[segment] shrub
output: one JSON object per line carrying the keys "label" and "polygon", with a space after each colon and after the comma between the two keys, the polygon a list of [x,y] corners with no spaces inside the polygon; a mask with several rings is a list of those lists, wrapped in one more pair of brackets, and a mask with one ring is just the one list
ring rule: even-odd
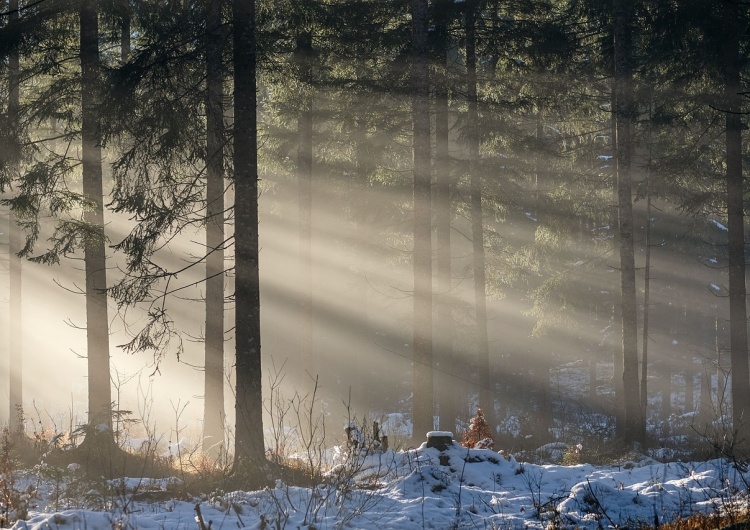
{"label": "shrub", "polygon": [[493,449],[494,445],[494,441],[492,437],[492,431],[487,421],[481,408],[477,408],[475,416],[471,418],[468,430],[462,433],[462,439],[459,443],[463,446],[468,448],[483,449]]}

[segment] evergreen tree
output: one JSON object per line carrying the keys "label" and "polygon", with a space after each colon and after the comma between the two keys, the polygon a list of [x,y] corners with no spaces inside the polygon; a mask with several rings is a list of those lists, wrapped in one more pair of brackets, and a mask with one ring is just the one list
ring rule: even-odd
{"label": "evergreen tree", "polygon": [[476,328],[479,401],[484,406],[491,406],[494,410],[494,398],[490,390],[490,363],[487,324],[487,316],[484,232],[484,220],[482,202],[482,181],[479,169],[479,127],[477,83],[476,34],[477,1],[471,0],[466,5],[465,21],[466,31],[467,102],[468,106],[466,139],[468,146],[471,214],[475,317]]}
{"label": "evergreen tree", "polygon": [[[92,228],[84,243],[84,257],[86,277],[86,293],[89,425],[93,428],[92,433],[106,432],[111,437],[112,415],[112,399],[110,378],[109,327],[107,304],[107,291],[103,205],[102,162],[100,128],[100,99],[98,95],[101,79],[99,52],[98,5],[90,0],[83,0],[80,7],[81,115],[82,168],[83,174],[83,195],[91,203],[83,218]],[[106,431],[100,430],[99,425],[105,425]]]}
{"label": "evergreen tree", "polygon": [[634,145],[631,129],[635,111],[632,83],[631,35],[632,17],[630,4],[621,0],[613,0],[614,63],[615,67],[614,87],[614,113],[616,125],[615,134],[615,156],[617,187],[621,289],[622,344],[623,364],[623,399],[625,414],[624,436],[627,441],[642,441],[642,424],[639,388],[635,270],[632,198],[632,160]]}
{"label": "evergreen tree", "polygon": [[455,432],[458,413],[456,409],[457,394],[451,375],[457,372],[456,354],[453,347],[455,331],[453,316],[453,294],[451,237],[452,199],[452,166],[450,134],[448,60],[453,1],[441,0],[433,5],[435,31],[433,33],[435,131],[435,180],[433,195],[433,207],[435,211],[436,239],[436,288],[438,293],[435,297],[436,312],[434,340],[435,360],[439,366],[436,399],[438,403],[441,430]]}
{"label": "evergreen tree", "polygon": [[297,123],[297,174],[299,198],[299,250],[301,331],[300,338],[300,360],[308,376],[314,377],[316,373],[313,340],[312,236],[313,186],[313,95],[312,91],[314,52],[311,32],[303,30],[297,37],[295,56],[298,77],[301,83],[302,93],[299,97],[299,105]]}
{"label": "evergreen tree", "polygon": [[[10,208],[9,213],[9,281],[10,289],[9,298],[10,306],[9,377],[9,426],[13,432],[23,432],[23,335],[22,300],[22,263],[18,254],[23,248],[23,239],[14,212]],[[19,140],[20,132],[20,60],[18,46],[12,49],[8,58],[8,124],[10,135],[8,145],[15,152],[9,153],[9,171],[12,178],[16,178],[20,171],[20,161],[21,157]],[[17,23],[19,16],[19,7],[18,0],[9,0],[9,25]]]}
{"label": "evergreen tree", "polygon": [[733,426],[736,433],[736,442],[746,450],[750,435],[750,423],[747,418],[750,413],[750,379],[748,363],[747,310],[746,291],[745,224],[744,205],[745,189],[742,166],[741,78],[739,9],[738,4],[727,2],[723,4],[721,17],[724,34],[723,58],[724,78],[725,123],[726,161],[726,202],[728,225],[730,338],[732,382]]}
{"label": "evergreen tree", "polygon": [[224,34],[222,22],[223,0],[208,0],[206,4],[205,60],[206,68],[206,271],[205,383],[204,404],[204,451],[217,458],[223,450],[225,420],[224,395],[224,320],[225,230],[225,199],[224,162],[225,148],[223,95],[224,72],[223,63]]}
{"label": "evergreen tree", "polygon": [[428,30],[428,0],[412,0],[412,53],[411,76],[413,135],[413,187],[414,229],[413,258],[414,284],[413,335],[413,400],[412,404],[413,424],[413,438],[418,439],[433,429],[432,312],[431,184],[430,157],[429,69]]}
{"label": "evergreen tree", "polygon": [[258,184],[256,98],[256,66],[257,54],[255,28],[255,1],[232,0],[234,89],[234,142],[233,161],[235,184],[235,289],[236,383],[235,408],[236,416],[234,470],[239,477],[246,477],[257,485],[269,480],[265,455],[263,427],[261,349],[258,226]]}

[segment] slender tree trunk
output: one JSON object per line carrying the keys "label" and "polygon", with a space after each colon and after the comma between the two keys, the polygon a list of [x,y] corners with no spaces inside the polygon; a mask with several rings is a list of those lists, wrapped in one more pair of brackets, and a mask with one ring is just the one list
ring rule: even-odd
{"label": "slender tree trunk", "polygon": [[112,427],[112,398],[110,378],[110,363],[106,282],[105,243],[103,209],[102,157],[99,140],[100,118],[97,97],[99,78],[98,20],[97,3],[93,0],[84,0],[80,9],[80,43],[82,102],[82,153],[83,193],[94,207],[83,215],[85,220],[92,228],[96,235],[85,241],[85,257],[88,370],[88,388],[89,424],[95,427],[102,424]]}
{"label": "slender tree trunk", "polygon": [[643,320],[642,350],[640,392],[641,406],[641,414],[644,419],[647,417],[647,407],[648,403],[647,388],[648,362],[649,322],[650,285],[651,233],[651,223],[650,219],[651,211],[651,200],[650,191],[647,191],[647,209],[645,253]]}
{"label": "slender tree trunk", "polygon": [[[9,385],[10,405],[9,416],[9,425],[12,431],[19,433],[23,431],[23,369],[22,286],[22,260],[16,255],[24,246],[22,233],[16,222],[15,216],[11,208],[9,215],[9,273],[10,297]],[[15,176],[20,171],[20,148],[18,147],[20,94],[19,86],[20,78],[19,54],[17,48],[10,52],[8,60],[8,118],[12,130],[15,149],[11,162],[13,166],[12,171]],[[9,24],[15,24],[18,19],[18,0],[9,0]]]}
{"label": "slender tree trunk", "polygon": [[248,477],[248,484],[258,485],[268,481],[268,465],[265,457],[263,431],[260,320],[259,254],[258,237],[258,184],[256,94],[256,67],[255,0],[233,0],[234,126],[234,147],[233,158],[235,177],[235,270],[236,404],[236,419],[234,473],[240,478]]}
{"label": "slender tree trunk", "polygon": [[431,232],[431,179],[430,154],[429,75],[428,24],[428,0],[412,0],[412,69],[411,73],[413,132],[413,168],[414,238],[413,261],[414,280],[413,317],[413,440],[419,440],[434,427],[433,402],[432,339],[432,265]]}
{"label": "slender tree trunk", "polygon": [[[682,360],[684,368],[684,412],[691,413],[695,411],[694,403],[695,399],[694,378],[695,373],[694,364],[694,355],[689,350]],[[684,325],[683,340],[685,344],[692,344],[692,333],[693,327],[696,323],[690,321],[690,312],[688,309],[687,303],[683,303],[682,321]]]}
{"label": "slender tree trunk", "polygon": [[[355,268],[354,289],[352,296],[356,321],[356,342],[365,352],[370,344],[371,333],[369,321],[368,280],[372,256],[371,249],[374,233],[368,217],[371,208],[369,178],[372,169],[366,149],[367,135],[367,122],[361,115],[354,118],[355,138],[354,154],[355,160],[355,177],[351,182],[351,196],[356,208],[354,214],[354,236],[356,251],[354,258]],[[354,377],[352,389],[353,406],[355,411],[359,407],[370,407],[372,384],[375,378],[370,368],[362,369],[360,363],[358,369],[354,369]],[[364,108],[364,98],[359,104]],[[353,359],[354,363],[359,363],[357,359]]]}
{"label": "slender tree trunk", "polygon": [[648,370],[648,357],[650,301],[651,243],[651,201],[650,174],[647,168],[646,179],[646,198],[645,251],[644,278],[643,320],[642,327],[642,346],[641,369],[640,384],[641,416],[643,419],[642,426],[645,430],[640,436],[645,440],[646,433],[645,431],[648,409],[648,388],[647,384]]}
{"label": "slender tree trunk", "polygon": [[736,433],[736,442],[747,448],[750,431],[750,368],[748,364],[747,310],[746,305],[746,275],[744,220],[744,188],[742,168],[740,53],[738,21],[738,4],[726,1],[723,5],[724,12],[725,44],[724,53],[726,121],[726,164],[729,268],[730,342],[731,359],[733,427]]}
{"label": "slender tree trunk", "polygon": [[631,39],[630,30],[632,22],[631,7],[628,0],[613,0],[614,38],[616,143],[616,154],[615,158],[617,175],[620,253],[623,375],[622,373],[625,420],[624,439],[629,442],[641,441],[642,424],[639,388],[637,333],[637,318],[634,253],[631,161],[633,149],[632,130],[632,122],[634,114],[631,61]]}
{"label": "slender tree trunk", "polygon": [[437,400],[439,405],[439,429],[455,433],[457,415],[454,377],[456,373],[453,345],[454,327],[452,312],[451,221],[451,187],[448,92],[446,58],[448,46],[447,9],[450,2],[441,1],[436,7],[436,18],[435,22],[437,37],[434,60],[436,73],[434,84],[435,88],[435,134],[436,138],[434,206],[435,212],[437,255],[437,303],[435,337],[436,359],[439,364]]}
{"label": "slender tree trunk", "polygon": [[298,36],[297,43],[296,58],[298,62],[300,79],[305,86],[300,101],[297,129],[298,151],[297,156],[299,215],[299,264],[300,290],[299,299],[301,319],[300,326],[300,355],[303,368],[311,378],[315,376],[313,345],[312,259],[312,144],[313,128],[312,105],[312,88],[310,84],[312,80],[312,36],[308,31]]}
{"label": "slender tree trunk", "polygon": [[722,352],[722,344],[721,335],[723,327],[719,323],[718,316],[715,320],[715,341],[714,345],[717,362],[717,368],[716,372],[717,380],[717,389],[715,414],[719,416],[724,416],[728,412],[726,407],[727,401],[727,384],[728,372],[724,366]]}
{"label": "slender tree trunk", "polygon": [[223,38],[221,12],[223,0],[209,0],[207,4],[206,33],[206,65],[207,77],[206,116],[207,134],[206,159],[206,202],[207,206],[206,239],[206,292],[205,361],[204,428],[203,450],[214,458],[219,457],[223,450],[225,419],[224,392],[224,215],[224,128],[223,105],[223,73],[222,60]]}
{"label": "slender tree trunk", "polygon": [[[542,352],[535,361],[533,370],[534,374],[534,385],[538,388],[537,397],[537,407],[536,422],[538,426],[538,433],[541,438],[540,442],[547,442],[550,435],[549,428],[554,422],[553,397],[555,393],[552,384],[552,369],[554,362],[552,352]],[[541,219],[544,215],[545,209],[545,202],[544,189],[553,186],[548,176],[549,171],[545,171],[542,155],[537,155],[534,163],[535,167],[534,176],[534,204],[536,216]],[[544,142],[544,124],[541,110],[537,110],[536,119],[536,138],[540,145]]]}
{"label": "slender tree trunk", "polygon": [[478,169],[479,147],[477,87],[476,46],[476,0],[468,0],[466,15],[466,43],[468,122],[467,136],[469,155],[469,161],[473,255],[473,266],[477,351],[479,403],[490,416],[494,418],[494,397],[491,391],[488,334],[487,325],[485,261],[482,200],[482,180]]}
{"label": "slender tree trunk", "polygon": [[663,383],[662,398],[662,407],[661,414],[663,419],[668,419],[672,413],[672,405],[671,401],[672,395],[672,372],[667,363],[663,368],[662,379]]}
{"label": "slender tree trunk", "polygon": [[121,0],[121,5],[120,34],[121,62],[126,63],[130,55],[131,47],[131,13],[130,0]]}
{"label": "slender tree trunk", "polygon": [[[618,321],[621,321],[621,294],[619,286],[613,285],[612,289],[611,334],[608,342],[612,348],[613,358],[613,377],[614,403],[615,428],[616,438],[624,438],[625,428],[624,393],[622,373],[624,369],[621,346],[622,338],[622,329]],[[610,223],[612,227],[613,239],[613,252],[617,252],[620,247],[619,213],[618,202],[618,175],[615,163],[613,165],[612,184],[613,200],[610,215]],[[611,106],[613,110],[611,117],[612,149],[612,155],[616,157],[617,151],[616,139],[617,121],[615,109],[617,108],[615,83],[613,81],[611,99]]]}

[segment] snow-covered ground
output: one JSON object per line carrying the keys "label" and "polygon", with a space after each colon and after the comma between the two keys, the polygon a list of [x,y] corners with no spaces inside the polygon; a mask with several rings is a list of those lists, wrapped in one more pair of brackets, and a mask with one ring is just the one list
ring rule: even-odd
{"label": "snow-covered ground", "polygon": [[[644,456],[611,467],[546,465],[527,464],[489,449],[467,449],[455,443],[442,451],[426,446],[404,451],[391,450],[352,454],[340,449],[338,463],[317,488],[298,488],[277,482],[274,488],[258,491],[213,492],[196,499],[179,499],[169,493],[175,489],[175,480],[124,479],[111,482],[111,494],[97,497],[100,505],[93,509],[80,497],[66,498],[65,481],[75,480],[76,466],[64,471],[63,484],[41,483],[32,499],[27,519],[15,523],[14,529],[62,530],[85,529],[199,529],[197,506],[206,528],[217,529],[423,529],[493,529],[602,528],[668,521],[700,511],[739,510],[744,504],[750,473],[724,460],[687,463],[659,463]],[[24,479],[34,481],[32,474]]]}

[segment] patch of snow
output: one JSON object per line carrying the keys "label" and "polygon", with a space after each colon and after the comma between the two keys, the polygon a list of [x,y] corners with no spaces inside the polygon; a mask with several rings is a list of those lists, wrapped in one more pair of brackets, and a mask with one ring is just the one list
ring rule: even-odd
{"label": "patch of snow", "polygon": [[438,437],[446,437],[453,438],[453,433],[449,431],[430,431],[426,435],[429,440],[429,438]]}

